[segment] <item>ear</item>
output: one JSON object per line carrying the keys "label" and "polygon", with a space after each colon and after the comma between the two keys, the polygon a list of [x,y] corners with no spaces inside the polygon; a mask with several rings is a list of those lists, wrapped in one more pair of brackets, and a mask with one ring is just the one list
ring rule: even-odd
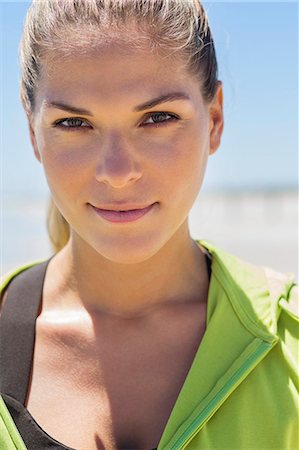
{"label": "ear", "polygon": [[40,153],[38,149],[35,132],[34,129],[33,119],[32,118],[28,118],[29,130],[30,135],[30,139],[32,146],[33,147],[35,156],[38,161],[41,162],[41,157]]}
{"label": "ear", "polygon": [[210,126],[210,149],[209,154],[215,153],[218,148],[220,144],[224,125],[223,108],[223,94],[222,81],[217,81],[217,87],[215,95],[209,106]]}

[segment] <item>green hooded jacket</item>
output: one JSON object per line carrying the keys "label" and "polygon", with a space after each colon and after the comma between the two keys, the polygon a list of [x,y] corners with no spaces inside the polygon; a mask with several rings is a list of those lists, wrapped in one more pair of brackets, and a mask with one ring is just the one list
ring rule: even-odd
{"label": "green hooded jacket", "polygon": [[[212,256],[212,270],[207,307],[207,327],[192,364],[169,418],[158,446],[158,450],[246,450],[299,450],[298,421],[299,417],[298,386],[298,291],[292,275],[284,275],[267,268],[258,267],[242,261],[204,241],[196,241],[208,249]],[[0,396],[0,450],[26,450],[26,447],[4,403]],[[8,284],[12,277],[26,268],[25,266],[16,271],[3,282],[2,289]]]}

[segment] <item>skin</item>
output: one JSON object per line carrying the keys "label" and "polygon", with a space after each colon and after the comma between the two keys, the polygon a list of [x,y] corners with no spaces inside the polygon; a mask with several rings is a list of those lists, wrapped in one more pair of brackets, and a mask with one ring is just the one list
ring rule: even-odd
{"label": "skin", "polygon": [[[36,158],[42,163],[54,201],[70,225],[71,236],[67,245],[50,260],[44,284],[42,310],[37,320],[34,364],[27,408],[40,425],[52,436],[70,447],[96,449],[136,448],[149,449],[157,446],[205,331],[209,281],[202,249],[191,239],[188,226],[188,215],[202,184],[208,158],[219,147],[223,126],[222,87],[220,82],[214,100],[208,103],[203,100],[198,80],[188,73],[182,58],[165,60],[158,53],[150,53],[148,48],[133,50],[127,44],[115,45],[110,41],[96,52],[68,59],[56,54],[56,64],[45,61],[36,95],[35,111],[29,118],[30,136]],[[151,212],[137,221],[125,224],[110,224],[99,217],[90,205],[101,206],[118,201],[144,205],[156,203]],[[184,92],[190,100],[178,100],[157,105],[144,111],[133,111],[136,106],[171,92]],[[89,110],[92,115],[77,114],[46,107],[49,102],[60,102]],[[71,117],[81,118],[84,129],[69,131],[53,125],[58,121]],[[164,112],[181,118],[176,121],[166,114],[158,117],[164,123],[154,124],[153,113]]]}
{"label": "skin", "polygon": [[[45,60],[36,96],[35,112],[29,118],[30,137],[36,157],[42,164],[55,202],[71,226],[70,242],[50,262],[45,283],[44,311],[57,312],[57,320],[72,310],[79,314],[87,312],[94,317],[103,311],[123,317],[135,317],[156,307],[183,302],[206,302],[208,283],[203,252],[189,236],[188,215],[202,184],[208,158],[219,146],[223,128],[222,87],[220,82],[213,101],[208,103],[203,100],[198,80],[189,74],[181,57],[166,61],[157,53],[149,53],[148,48],[133,50],[124,44],[118,46],[108,43],[95,53],[58,60],[54,70]],[[90,205],[99,206],[119,201],[142,205],[156,204],[151,212],[137,221],[125,224],[110,224],[99,217]],[[190,99],[169,101],[144,111],[134,112],[134,107],[164,94],[183,91]],[[64,103],[89,110],[93,116],[68,112],[48,107],[49,102]],[[54,125],[56,121],[67,118],[81,118],[81,128],[69,130]],[[153,112],[163,112],[180,117],[177,121],[164,115],[158,125],[153,124]]]}

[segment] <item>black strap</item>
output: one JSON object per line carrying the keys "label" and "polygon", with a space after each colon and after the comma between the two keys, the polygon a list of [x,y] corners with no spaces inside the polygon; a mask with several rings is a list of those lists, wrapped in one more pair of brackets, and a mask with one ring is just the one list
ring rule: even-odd
{"label": "black strap", "polygon": [[212,256],[207,250],[207,253],[204,253],[205,259],[206,264],[208,273],[209,280],[211,279],[212,267],[211,269],[212,261]]}
{"label": "black strap", "polygon": [[0,391],[13,397],[24,405],[25,403],[30,379],[35,341],[35,324],[42,305],[42,298],[43,284],[46,271],[50,259],[37,265],[31,267],[13,278],[8,287],[6,300],[1,310],[0,321]]}

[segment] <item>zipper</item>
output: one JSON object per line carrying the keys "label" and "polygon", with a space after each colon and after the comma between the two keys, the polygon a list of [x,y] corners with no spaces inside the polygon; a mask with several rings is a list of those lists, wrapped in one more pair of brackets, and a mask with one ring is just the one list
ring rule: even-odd
{"label": "zipper", "polygon": [[262,341],[253,352],[217,393],[203,410],[189,426],[187,429],[171,447],[166,446],[164,450],[184,450],[204,425],[215,412],[224,402],[232,392],[246,377],[277,342],[270,343]]}

